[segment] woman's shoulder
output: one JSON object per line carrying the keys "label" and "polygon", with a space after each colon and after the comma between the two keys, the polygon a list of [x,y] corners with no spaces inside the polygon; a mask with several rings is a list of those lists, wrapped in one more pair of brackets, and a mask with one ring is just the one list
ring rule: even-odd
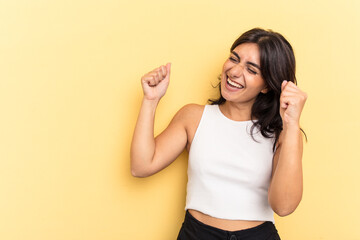
{"label": "woman's shoulder", "polygon": [[189,103],[191,104],[187,104],[182,107],[179,111],[180,111],[184,114],[195,114],[200,112],[202,113],[205,107],[205,105],[196,104],[194,103]]}
{"label": "woman's shoulder", "polygon": [[203,105],[191,103],[192,104],[187,104],[185,105],[177,112],[176,117],[180,119],[187,125],[189,124],[192,125],[200,120],[203,112],[206,105]]}
{"label": "woman's shoulder", "polygon": [[188,138],[188,142],[187,149],[189,151],[192,140],[195,134],[196,130],[199,125],[201,119],[206,105],[194,104],[188,104],[184,106],[179,110],[180,116],[178,117],[182,118],[182,123],[186,130]]}

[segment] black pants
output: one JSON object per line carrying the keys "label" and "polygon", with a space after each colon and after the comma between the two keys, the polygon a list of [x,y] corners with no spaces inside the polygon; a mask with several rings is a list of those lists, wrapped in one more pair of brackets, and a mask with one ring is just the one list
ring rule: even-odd
{"label": "black pants", "polygon": [[275,226],[272,221],[267,221],[255,227],[237,231],[228,231],[213,227],[205,224],[201,222],[195,218],[186,210],[185,219],[179,233],[177,240],[280,240],[280,237]]}

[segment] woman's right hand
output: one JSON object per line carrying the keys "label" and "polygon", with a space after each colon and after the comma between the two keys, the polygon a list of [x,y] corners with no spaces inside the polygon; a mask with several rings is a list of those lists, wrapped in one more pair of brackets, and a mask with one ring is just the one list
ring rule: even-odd
{"label": "woman's right hand", "polygon": [[159,67],[144,75],[141,79],[142,86],[144,94],[144,98],[148,100],[160,100],[165,94],[169,84],[170,73],[171,63],[167,63],[166,66],[163,65]]}

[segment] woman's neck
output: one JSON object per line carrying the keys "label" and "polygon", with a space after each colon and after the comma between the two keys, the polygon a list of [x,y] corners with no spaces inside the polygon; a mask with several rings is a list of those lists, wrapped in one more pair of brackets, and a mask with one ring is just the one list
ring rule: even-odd
{"label": "woman's neck", "polygon": [[230,119],[234,120],[235,121],[246,121],[251,120],[251,106],[247,105],[237,104],[232,102],[226,101],[225,103],[219,106],[220,109],[223,114]]}

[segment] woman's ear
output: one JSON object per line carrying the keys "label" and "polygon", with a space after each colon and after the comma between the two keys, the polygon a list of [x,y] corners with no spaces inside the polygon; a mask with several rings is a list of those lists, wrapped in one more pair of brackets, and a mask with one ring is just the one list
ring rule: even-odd
{"label": "woman's ear", "polygon": [[260,93],[266,94],[268,91],[268,87],[266,87],[260,91],[262,92]]}

